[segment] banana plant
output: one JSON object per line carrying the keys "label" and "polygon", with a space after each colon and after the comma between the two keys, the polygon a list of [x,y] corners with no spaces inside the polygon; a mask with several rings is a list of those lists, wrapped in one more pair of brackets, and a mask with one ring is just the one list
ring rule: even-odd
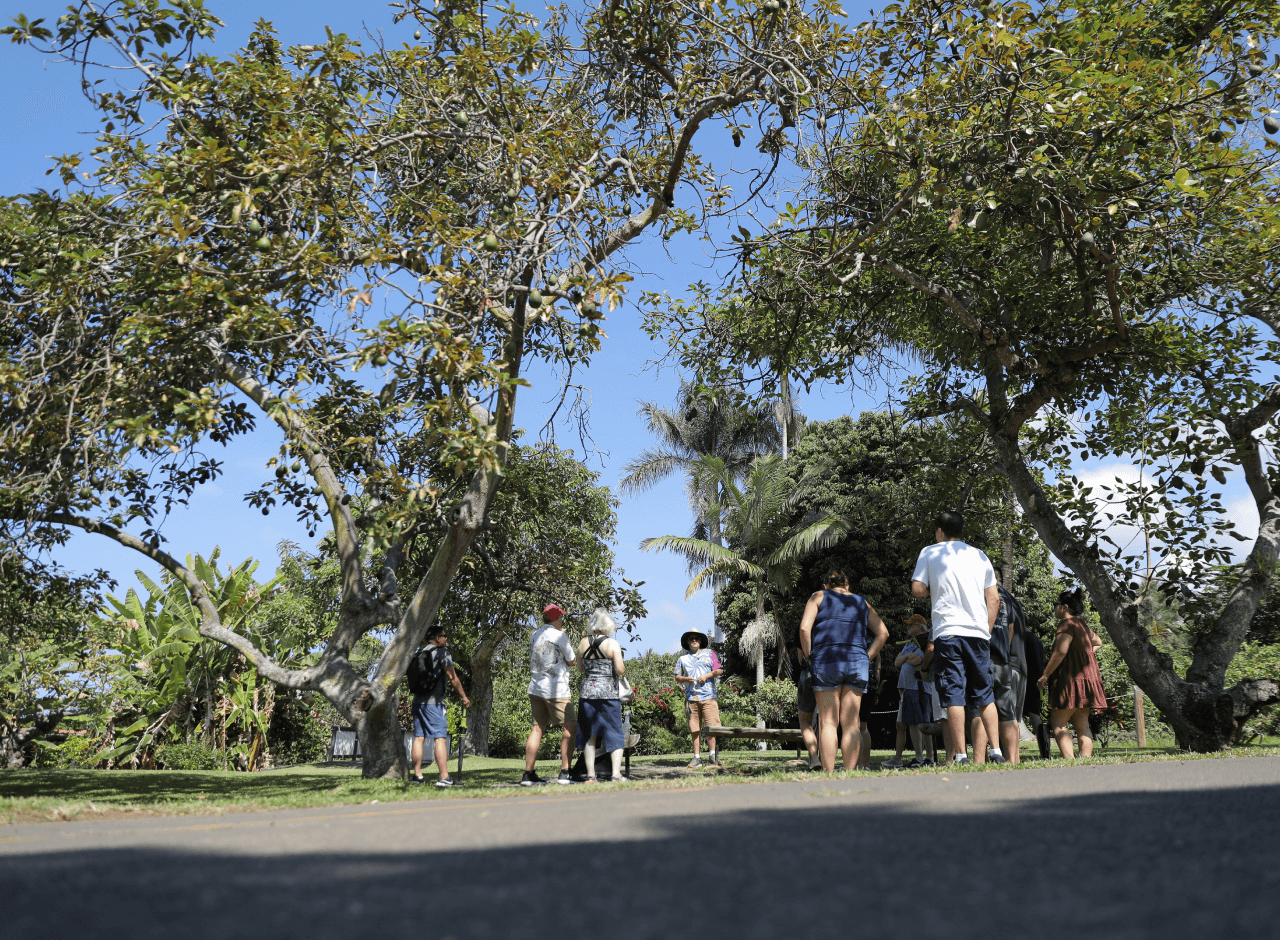
{"label": "banana plant", "polygon": [[[223,690],[234,677],[238,653],[218,643],[202,638],[198,631],[200,616],[185,587],[166,577],[158,584],[140,570],[135,574],[148,595],[145,601],[131,587],[123,601],[109,595],[96,623],[110,635],[116,650],[116,712],[128,716],[125,726],[114,730],[111,743],[97,757],[104,761],[124,760],[134,767],[149,765],[153,747],[184,723],[188,732],[193,716],[204,708],[203,737],[212,743],[216,718],[221,714],[224,743],[227,726],[238,724],[249,731],[254,758],[265,744],[266,722],[255,704],[259,699],[250,692],[231,704]],[[218,548],[207,561],[202,556],[187,556],[188,567],[201,580],[223,623],[252,637],[259,648],[275,646],[255,630],[254,615],[280,584],[279,576],[261,586],[252,579],[259,563],[251,558],[224,573],[218,569]]]}

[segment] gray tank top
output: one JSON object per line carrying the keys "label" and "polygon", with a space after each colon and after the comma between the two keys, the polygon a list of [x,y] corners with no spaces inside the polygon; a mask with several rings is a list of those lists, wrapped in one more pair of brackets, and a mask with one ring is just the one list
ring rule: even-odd
{"label": "gray tank top", "polygon": [[591,640],[588,648],[583,655],[584,676],[580,690],[580,699],[601,700],[611,700],[619,697],[612,658],[601,652],[600,648],[606,637],[598,636]]}

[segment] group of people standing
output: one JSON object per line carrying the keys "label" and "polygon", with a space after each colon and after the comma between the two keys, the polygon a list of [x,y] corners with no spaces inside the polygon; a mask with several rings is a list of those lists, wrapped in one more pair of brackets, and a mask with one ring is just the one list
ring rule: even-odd
{"label": "group of people standing", "polygon": [[[925,766],[921,731],[940,726],[948,759],[957,764],[970,763],[966,738],[973,740],[973,763],[1019,761],[1020,724],[1027,706],[1029,666],[1026,621],[1020,603],[997,581],[994,569],[984,552],[964,542],[964,519],[958,512],[943,512],[935,522],[935,543],[921,550],[910,582],[913,596],[931,601],[932,626],[918,613],[905,620],[909,639],[895,660],[900,694],[897,752],[883,767]],[[866,694],[876,688],[875,672],[889,632],[873,607],[851,591],[843,571],[830,569],[822,587],[807,602],[800,629],[802,672],[798,688],[798,708],[812,767],[833,771],[838,745],[846,770],[867,765]],[[1078,590],[1061,594],[1053,610],[1060,624],[1051,655],[1036,683],[1049,697],[1051,730],[1064,757],[1073,758],[1072,729],[1079,740],[1081,757],[1091,756],[1093,741],[1088,715],[1107,706],[1095,652],[1102,642],[1083,620],[1083,593]],[[910,735],[917,755],[908,765],[901,762],[906,736]],[[818,735],[809,731],[815,706],[818,714]]]}
{"label": "group of people standing", "polygon": [[[614,637],[618,624],[604,609],[596,609],[576,650],[563,629],[564,610],[554,603],[543,608],[543,625],[530,639],[531,682],[528,688],[533,724],[525,746],[525,770],[519,785],[532,786],[546,782],[535,771],[536,757],[545,732],[554,724],[561,727],[559,784],[569,784],[575,779],[570,765],[576,743],[584,753],[583,782],[590,784],[598,783],[597,753],[609,753],[612,780],[622,779],[621,764],[625,744],[620,681],[626,670],[621,647]],[[579,693],[580,716],[572,699],[570,667],[577,664],[583,673]]]}
{"label": "group of people standing", "polygon": [[[884,768],[923,766],[922,731],[940,727],[949,761],[969,764],[967,738],[973,742],[973,763],[1019,761],[1020,727],[1030,693],[1048,691],[1051,729],[1064,758],[1074,757],[1073,729],[1083,758],[1093,753],[1089,714],[1107,708],[1096,652],[1102,642],[1085,623],[1082,591],[1062,592],[1053,611],[1060,624],[1048,662],[1032,670],[1028,632],[1021,605],[997,579],[987,554],[964,542],[964,520],[958,512],[943,512],[935,522],[935,543],[921,550],[910,582],[913,596],[931,601],[932,626],[918,613],[904,621],[910,638],[895,659],[900,693],[897,752]],[[806,603],[800,629],[801,670],[797,705],[811,769],[834,770],[838,751],[846,770],[869,766],[870,741],[866,719],[878,683],[879,659],[890,635],[885,623],[866,599],[852,592],[845,572],[832,568]],[[553,725],[561,727],[559,784],[574,782],[571,760],[576,745],[585,756],[579,779],[597,783],[597,755],[608,753],[612,779],[620,779],[626,735],[622,712],[624,662],[615,620],[603,609],[596,610],[576,648],[563,629],[564,610],[554,603],[544,607],[543,624],[530,639],[532,729],[526,741],[522,787],[544,783],[534,766],[544,735]],[[408,678],[414,694],[413,777],[421,782],[424,738],[433,738],[441,788],[454,785],[446,768],[447,742],[444,702],[449,683],[469,705],[446,647],[448,634],[437,626],[411,664]],[[703,729],[719,725],[716,681],[723,670],[704,633],[684,633],[674,679],[683,686],[694,754],[690,767],[703,767],[700,746]],[[573,703],[570,668],[581,669],[578,710]],[[902,755],[908,734],[917,752],[914,760],[904,765]],[[708,736],[710,764],[718,764],[715,736]],[[1034,691],[1027,688],[1031,674],[1039,673]]]}

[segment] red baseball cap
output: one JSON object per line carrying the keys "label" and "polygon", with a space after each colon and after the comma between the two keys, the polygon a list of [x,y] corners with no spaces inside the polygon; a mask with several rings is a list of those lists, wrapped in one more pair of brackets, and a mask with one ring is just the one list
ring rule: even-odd
{"label": "red baseball cap", "polygon": [[543,613],[544,621],[549,623],[564,617],[565,611],[555,603],[550,603],[544,607]]}

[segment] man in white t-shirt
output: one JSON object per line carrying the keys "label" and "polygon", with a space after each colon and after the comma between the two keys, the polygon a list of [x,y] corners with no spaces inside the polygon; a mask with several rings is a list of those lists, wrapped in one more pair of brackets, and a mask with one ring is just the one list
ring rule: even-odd
{"label": "man in white t-shirt", "polygon": [[[935,652],[931,668],[942,705],[946,708],[953,760],[961,764],[968,763],[965,739],[965,705],[977,711],[991,742],[999,742],[989,641],[1000,603],[994,570],[985,553],[963,542],[963,517],[957,512],[942,512],[935,521],[935,544],[921,550],[912,578],[912,595],[932,599],[932,636]],[[991,763],[1005,763],[999,748],[991,748]]]}
{"label": "man in white t-shirt", "polygon": [[577,724],[571,689],[569,666],[576,659],[573,647],[562,627],[563,610],[553,602],[545,607],[543,613],[544,626],[534,633],[530,641],[531,680],[528,689],[534,723],[525,745],[525,771],[520,782],[520,786],[530,786],[546,782],[535,773],[536,758],[544,734],[549,727],[557,724],[562,727],[560,754],[562,767],[556,783],[565,784],[571,783],[570,764]]}

